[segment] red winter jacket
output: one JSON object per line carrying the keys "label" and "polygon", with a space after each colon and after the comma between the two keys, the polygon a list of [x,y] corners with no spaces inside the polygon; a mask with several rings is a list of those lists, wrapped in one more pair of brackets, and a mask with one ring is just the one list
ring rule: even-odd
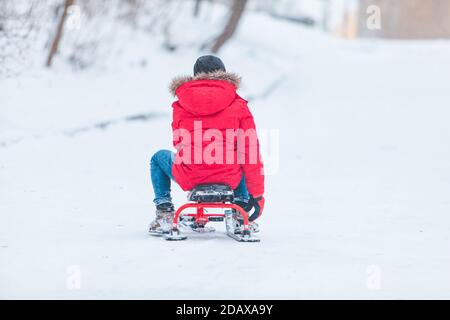
{"label": "red winter jacket", "polygon": [[[261,161],[254,120],[245,100],[236,93],[240,79],[237,75],[220,71],[189,77],[176,78],[172,83],[170,89],[179,99],[173,103],[173,118],[172,127],[174,135],[173,143],[177,151],[172,173],[175,179],[184,191],[192,190],[196,185],[206,183],[222,183],[230,185],[233,189],[237,187],[244,173],[249,193],[256,197],[264,193],[264,180],[263,165]],[[248,134],[247,138],[241,134],[233,135],[228,133],[237,133],[239,130]]]}

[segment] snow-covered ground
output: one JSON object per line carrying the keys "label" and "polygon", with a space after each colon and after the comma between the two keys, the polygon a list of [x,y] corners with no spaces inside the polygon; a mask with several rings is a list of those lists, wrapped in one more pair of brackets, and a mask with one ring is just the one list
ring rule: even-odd
{"label": "snow-covered ground", "polygon": [[[450,298],[450,90],[450,42],[349,42],[327,37],[319,33],[255,13],[246,16],[239,33],[220,54],[229,69],[243,75],[242,96],[252,98],[250,105],[261,133],[272,131],[280,137],[264,144],[265,158],[270,174],[267,178],[266,211],[260,222],[262,243],[240,244],[218,232],[213,235],[197,235],[184,242],[170,242],[148,236],[145,229],[153,216],[152,194],[149,177],[149,158],[158,149],[170,147],[171,98],[166,88],[172,76],[190,72],[199,51],[189,49],[168,53],[146,38],[133,41],[137,53],[120,58],[109,68],[71,72],[60,66],[50,71],[36,68],[17,78],[0,80],[0,298],[152,298],[205,299],[354,298]],[[185,195],[175,187],[175,198],[178,206],[185,201]]]}

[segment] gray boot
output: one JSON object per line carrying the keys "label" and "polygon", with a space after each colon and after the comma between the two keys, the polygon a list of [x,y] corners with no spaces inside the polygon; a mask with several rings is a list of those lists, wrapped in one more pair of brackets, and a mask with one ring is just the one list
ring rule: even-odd
{"label": "gray boot", "polygon": [[156,218],[150,223],[149,230],[150,235],[160,235],[164,234],[169,233],[172,228],[173,220],[175,211],[173,205],[173,204],[168,205],[168,204],[157,205]]}
{"label": "gray boot", "polygon": [[[240,214],[233,209],[233,215],[234,227],[235,233],[242,233],[244,229],[244,221]],[[250,232],[254,233],[258,233],[260,230],[259,226],[254,220],[253,222],[249,222],[249,228]]]}

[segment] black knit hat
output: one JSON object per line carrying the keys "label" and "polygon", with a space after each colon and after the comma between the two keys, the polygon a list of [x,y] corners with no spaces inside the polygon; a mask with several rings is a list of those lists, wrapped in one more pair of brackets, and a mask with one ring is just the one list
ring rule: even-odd
{"label": "black knit hat", "polygon": [[222,71],[226,71],[225,67],[221,59],[215,56],[210,55],[206,55],[198,58],[194,66],[194,76],[200,73],[212,73],[212,72],[221,70]]}

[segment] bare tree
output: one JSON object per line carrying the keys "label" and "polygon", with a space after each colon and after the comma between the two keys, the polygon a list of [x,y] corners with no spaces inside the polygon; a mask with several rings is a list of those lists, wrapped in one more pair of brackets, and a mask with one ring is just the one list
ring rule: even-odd
{"label": "bare tree", "polygon": [[25,69],[30,59],[30,51],[33,50],[37,36],[42,28],[44,19],[46,18],[45,13],[49,11],[44,2],[32,1],[21,2],[21,6],[17,4],[18,0],[0,0],[0,78],[15,76]]}
{"label": "bare tree", "polygon": [[230,16],[228,21],[224,28],[223,32],[214,40],[214,44],[212,45],[211,50],[213,53],[217,53],[220,49],[234,34],[237,28],[245,9],[248,0],[233,0],[230,12]]}
{"label": "bare tree", "polygon": [[61,17],[51,46],[47,60],[47,64],[46,62],[47,67],[50,67],[52,63],[54,55],[55,55],[58,50],[59,44],[63,34],[64,26],[66,21],[68,10],[70,6],[74,5],[75,1],[76,0],[65,0],[62,16]]}

